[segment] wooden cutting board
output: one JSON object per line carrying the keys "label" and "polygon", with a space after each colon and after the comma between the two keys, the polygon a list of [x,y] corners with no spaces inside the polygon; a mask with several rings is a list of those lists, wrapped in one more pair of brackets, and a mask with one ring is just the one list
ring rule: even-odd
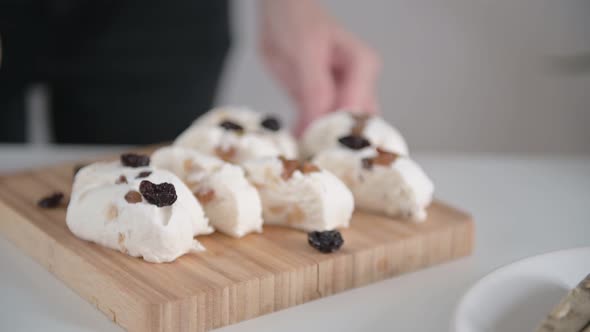
{"label": "wooden cutting board", "polygon": [[280,227],[265,227],[263,234],[249,235],[241,239],[234,239],[218,233],[197,238],[208,250],[203,253],[186,255],[170,264],[151,264],[76,238],[68,229],[65,222],[65,206],[55,209],[42,209],[35,206],[38,199],[56,190],[63,191],[69,198],[74,163],[0,177],[0,233],[29,255],[117,324],[130,331],[206,331],[307,302],[315,299],[467,255],[472,252],[474,244],[474,225],[469,215],[440,202],[434,202],[428,211],[429,217],[425,223],[416,224],[358,212],[354,214],[350,228],[341,232],[346,243],[339,252],[324,255],[310,247],[305,233]]}

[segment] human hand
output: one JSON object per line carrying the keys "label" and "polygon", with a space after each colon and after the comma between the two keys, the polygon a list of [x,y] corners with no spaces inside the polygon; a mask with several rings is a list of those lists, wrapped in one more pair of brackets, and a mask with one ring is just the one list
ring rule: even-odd
{"label": "human hand", "polygon": [[284,87],[299,111],[296,133],[300,134],[310,122],[326,113],[343,108],[372,113],[378,112],[378,106],[376,90],[376,82],[380,67],[380,60],[374,51],[358,39],[346,31],[313,0],[260,0],[260,53],[265,63],[275,77]]}

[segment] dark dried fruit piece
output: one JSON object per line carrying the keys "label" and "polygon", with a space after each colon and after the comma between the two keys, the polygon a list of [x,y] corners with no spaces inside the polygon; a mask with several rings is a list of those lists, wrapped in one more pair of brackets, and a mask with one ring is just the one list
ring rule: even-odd
{"label": "dark dried fruit piece", "polygon": [[306,161],[305,163],[304,161],[300,167],[300,171],[305,174],[311,173],[314,172],[320,172],[320,168],[314,164],[311,163]]}
{"label": "dark dried fruit piece", "polygon": [[53,208],[58,207],[61,203],[65,195],[61,192],[56,192],[39,200],[37,203],[38,206],[44,208]]}
{"label": "dark dried fruit piece", "polygon": [[283,170],[281,176],[285,181],[289,180],[292,176],[295,171],[299,169],[300,166],[299,161],[295,160],[290,160],[280,156],[279,158],[281,161],[283,165]]}
{"label": "dark dried fruit piece", "polygon": [[159,207],[169,206],[173,204],[177,199],[175,188],[173,184],[167,183],[155,184],[147,180],[143,180],[140,184],[139,189],[141,193],[148,203],[155,205]]}
{"label": "dark dried fruit piece", "polygon": [[121,184],[126,183],[124,184],[128,183],[127,179],[124,175],[120,175],[120,176],[115,182],[115,184]]}
{"label": "dark dried fruit piece", "polygon": [[149,166],[150,162],[150,160],[149,156],[131,153],[126,153],[128,154],[122,154],[121,157],[121,162],[123,166],[132,167],[136,168],[137,167]]}
{"label": "dark dried fruit piece", "polygon": [[338,139],[339,143],[351,149],[355,150],[359,150],[364,148],[370,146],[370,142],[365,138],[361,136],[357,135],[349,135],[347,136],[343,136]]}
{"label": "dark dried fruit piece", "polygon": [[141,193],[140,193],[136,191],[132,190],[128,192],[127,193],[124,197],[127,202],[133,204],[138,203],[143,201]]}
{"label": "dark dried fruit piece", "polygon": [[271,116],[267,116],[261,123],[261,126],[271,131],[278,131],[281,129],[281,125],[279,120],[276,118]]}
{"label": "dark dried fruit piece", "polygon": [[217,157],[227,162],[233,162],[233,160],[237,152],[236,148],[232,146],[226,148],[219,146],[217,146],[214,151]]}
{"label": "dark dried fruit piece", "polygon": [[206,189],[201,189],[196,192],[195,196],[202,205],[206,204],[215,199],[215,192],[214,190],[205,188]]}
{"label": "dark dried fruit piece", "polygon": [[338,230],[333,230],[331,231],[326,231],[320,232],[316,231],[308,233],[308,243],[314,248],[318,250],[323,253],[330,253],[338,250],[343,245],[344,241],[341,234]]}
{"label": "dark dried fruit piece", "polygon": [[145,178],[152,174],[152,171],[143,171],[139,173],[136,177],[136,179],[141,178]]}
{"label": "dark dried fruit piece", "polygon": [[218,125],[226,130],[232,131],[236,131],[240,133],[243,133],[244,129],[242,126],[232,121],[228,120],[225,120]]}

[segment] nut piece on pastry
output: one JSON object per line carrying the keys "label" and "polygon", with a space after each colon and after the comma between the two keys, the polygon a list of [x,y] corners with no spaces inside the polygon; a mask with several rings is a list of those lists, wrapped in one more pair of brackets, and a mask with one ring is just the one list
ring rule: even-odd
{"label": "nut piece on pastry", "polygon": [[330,113],[322,117],[311,123],[302,136],[300,150],[303,159],[312,157],[322,150],[346,144],[346,137],[354,137],[361,136],[366,138],[370,144],[381,148],[404,156],[408,155],[408,148],[404,139],[398,130],[379,117],[374,115],[355,113],[351,111],[342,110]]}
{"label": "nut piece on pastry", "polygon": [[213,230],[209,225],[201,206],[192,193],[177,176],[168,171],[155,169],[148,166],[127,167],[118,162],[101,162],[89,165],[81,169],[76,175],[66,217],[67,227],[78,237],[117,250],[134,257],[141,257],[146,261],[155,263],[170,262],[187,253],[205,250],[194,237],[198,235],[211,233]]}
{"label": "nut piece on pastry", "polygon": [[339,228],[348,227],[354,206],[353,196],[343,183],[336,176],[308,162],[301,163],[295,160],[291,160],[280,157],[267,158],[249,161],[243,164],[248,178],[258,190],[262,202],[264,223],[282,225],[306,231],[324,231]]}
{"label": "nut piece on pastry", "polygon": [[206,215],[215,229],[233,237],[241,237],[252,232],[262,232],[263,223],[261,202],[256,188],[249,183],[241,167],[224,162],[216,158],[191,149],[175,146],[160,148],[152,154],[152,164],[156,167],[172,171],[184,181],[197,198],[203,207]]}
{"label": "nut piece on pastry", "polygon": [[289,158],[296,158],[298,153],[296,142],[286,129],[282,128],[278,119],[243,107],[221,107],[212,110],[200,117],[174,141],[174,145],[195,149],[207,154],[212,155],[231,163],[240,163],[250,159],[283,155]]}
{"label": "nut piece on pastry", "polygon": [[434,189],[434,185],[419,165],[409,158],[386,151],[380,148],[368,147],[356,150],[350,148],[336,147],[319,152],[313,160],[314,163],[338,176],[348,187],[354,195],[356,207],[363,210],[384,214],[391,217],[408,217],[416,221],[422,221],[426,219],[426,207],[431,203]]}

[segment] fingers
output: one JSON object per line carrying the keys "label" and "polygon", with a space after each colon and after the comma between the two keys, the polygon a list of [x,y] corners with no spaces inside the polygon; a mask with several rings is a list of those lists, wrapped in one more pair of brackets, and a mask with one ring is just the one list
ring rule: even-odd
{"label": "fingers", "polygon": [[334,58],[337,73],[338,72],[336,85],[337,87],[337,96],[335,102],[337,108],[346,108],[359,110],[365,112],[374,113],[378,112],[378,108],[376,88],[377,79],[380,68],[380,62],[377,56],[370,49],[356,41],[348,38],[343,38],[336,46]]}
{"label": "fingers", "polygon": [[297,54],[289,56],[269,52],[263,53],[265,62],[268,67],[276,78],[280,81],[292,99],[299,113],[297,125],[295,129],[295,134],[300,134],[310,122],[324,114],[334,109],[335,90],[334,79],[332,75],[331,65],[331,61],[328,50],[327,45],[316,45],[310,44],[303,49],[299,50]]}
{"label": "fingers", "polygon": [[303,115],[304,121],[310,121],[332,110],[334,106],[335,90],[334,81],[332,74],[328,49],[325,47],[314,47],[310,46],[309,49],[303,51],[300,58],[296,59],[292,74],[292,78],[295,86],[295,102],[298,108]]}

